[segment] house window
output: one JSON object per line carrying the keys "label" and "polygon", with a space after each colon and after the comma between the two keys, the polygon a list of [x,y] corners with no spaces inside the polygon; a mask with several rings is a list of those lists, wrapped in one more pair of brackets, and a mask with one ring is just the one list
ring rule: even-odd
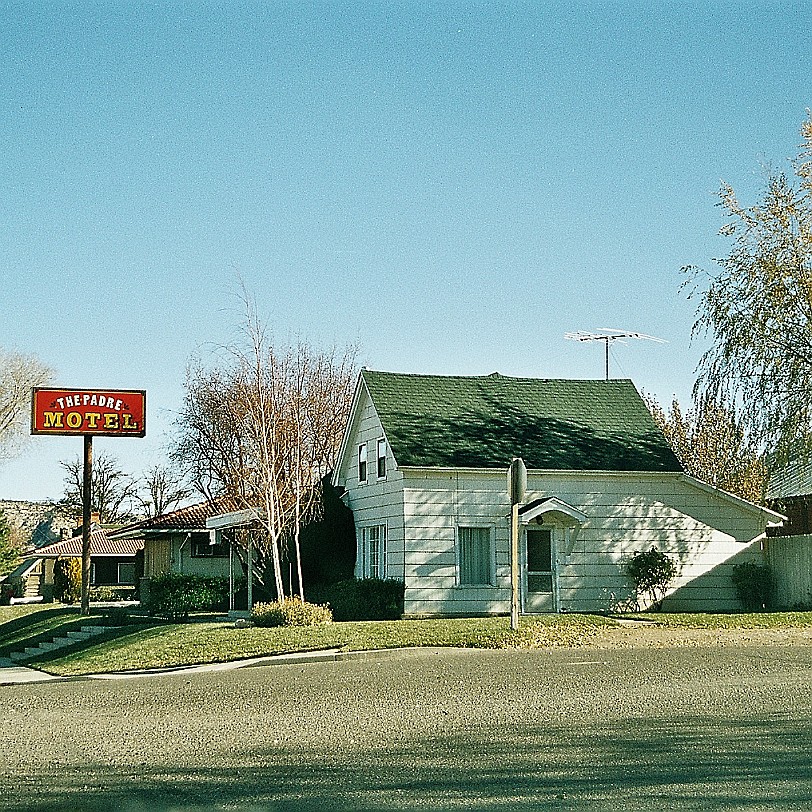
{"label": "house window", "polygon": [[493,562],[491,546],[491,532],[489,527],[458,527],[459,585],[491,585],[493,581]]}
{"label": "house window", "polygon": [[135,584],[135,566],[134,562],[119,562],[118,567],[117,580],[118,584]]}
{"label": "house window", "polygon": [[382,479],[386,478],[386,440],[382,438],[377,440],[377,478]]}
{"label": "house window", "polygon": [[228,550],[227,545],[223,543],[211,544],[211,537],[207,534],[194,536],[191,541],[191,557],[196,558],[224,558],[228,556]]}
{"label": "house window", "polygon": [[363,558],[362,569],[363,578],[377,578],[386,579],[386,524],[362,528],[362,554]]}
{"label": "house window", "polygon": [[365,483],[367,480],[367,443],[359,445],[358,454],[358,477],[359,483]]}

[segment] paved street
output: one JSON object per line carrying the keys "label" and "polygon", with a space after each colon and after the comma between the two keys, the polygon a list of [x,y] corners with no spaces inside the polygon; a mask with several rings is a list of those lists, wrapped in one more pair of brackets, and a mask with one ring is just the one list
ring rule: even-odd
{"label": "paved street", "polygon": [[235,671],[98,681],[88,680],[0,687],[4,739],[0,807],[10,810],[39,810],[368,809],[586,809],[809,810],[812,803],[812,646],[758,648],[527,652],[483,651],[433,653],[377,662],[347,662],[265,666]]}

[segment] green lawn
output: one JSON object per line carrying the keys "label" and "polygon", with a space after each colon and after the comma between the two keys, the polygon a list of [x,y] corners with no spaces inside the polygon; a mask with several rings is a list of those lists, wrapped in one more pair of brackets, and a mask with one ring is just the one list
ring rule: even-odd
{"label": "green lawn", "polygon": [[[512,633],[506,617],[440,619],[336,623],[315,627],[261,628],[257,627],[241,629],[221,619],[205,615],[183,625],[134,617],[135,624],[110,631],[109,635],[76,645],[71,650],[46,653],[31,662],[38,668],[62,676],[215,663],[276,654],[324,649],[365,650],[410,647],[526,648],[575,647],[589,643],[618,625],[615,619],[591,615],[572,614],[522,618],[519,630]],[[87,621],[79,618],[77,608],[54,606],[47,608],[0,607],[0,653],[24,646]],[[812,612],[729,614],[638,614],[621,616],[669,628],[716,629],[802,628],[812,626]]]}
{"label": "green lawn", "polygon": [[718,629],[798,628],[812,626],[812,612],[759,612],[757,613],[725,614],[682,613],[641,613],[621,616],[630,619],[640,619],[663,626],[673,628]]}
{"label": "green lawn", "polygon": [[258,628],[239,629],[226,622],[170,624],[149,628],[135,628],[125,635],[64,656],[47,655],[37,660],[37,667],[54,674],[67,675],[168,667],[228,661],[267,655],[334,648],[345,650],[364,650],[422,646],[426,647],[531,648],[580,645],[595,637],[601,629],[616,624],[612,620],[596,616],[567,615],[523,619],[519,631],[511,632],[507,617],[336,623],[316,627]]}

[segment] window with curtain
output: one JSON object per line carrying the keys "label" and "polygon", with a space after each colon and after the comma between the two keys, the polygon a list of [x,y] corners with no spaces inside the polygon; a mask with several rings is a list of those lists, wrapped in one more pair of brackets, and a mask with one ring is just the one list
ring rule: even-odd
{"label": "window with curtain", "polygon": [[459,560],[459,584],[464,585],[489,585],[493,583],[491,543],[491,532],[489,527],[458,527]]}
{"label": "window with curtain", "polygon": [[358,446],[358,477],[359,483],[364,483],[367,479],[367,444],[365,443]]}

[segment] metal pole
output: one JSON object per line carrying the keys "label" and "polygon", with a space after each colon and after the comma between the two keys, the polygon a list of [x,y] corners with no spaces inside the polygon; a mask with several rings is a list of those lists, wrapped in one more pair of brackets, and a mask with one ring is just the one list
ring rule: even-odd
{"label": "metal pole", "polygon": [[[229,543],[229,612],[233,612],[235,607],[234,604],[234,547],[233,538]],[[219,531],[221,539],[222,541],[222,531]]]}
{"label": "metal pole", "polygon": [[519,504],[517,502],[512,505],[511,512],[511,630],[517,630],[519,623]]}
{"label": "metal pole", "polygon": [[90,615],[89,595],[91,567],[90,548],[92,479],[92,435],[84,434],[83,497],[82,561],[81,615]]}
{"label": "metal pole", "polygon": [[250,530],[248,532],[248,543],[247,547],[248,553],[247,591],[247,608],[250,614],[253,603],[253,553],[252,534]]}
{"label": "metal pole", "polygon": [[609,337],[605,337],[605,380],[609,381],[609,345],[610,341]]}

